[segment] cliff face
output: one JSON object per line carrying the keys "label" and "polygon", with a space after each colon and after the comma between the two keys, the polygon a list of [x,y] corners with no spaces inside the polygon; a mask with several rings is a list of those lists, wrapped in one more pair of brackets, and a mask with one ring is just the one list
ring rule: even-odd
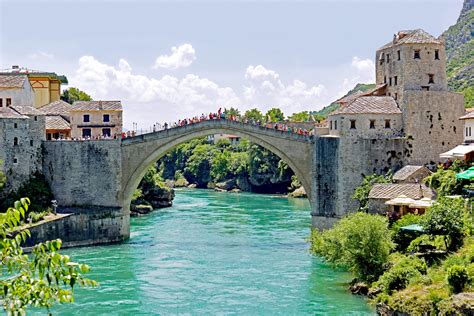
{"label": "cliff face", "polygon": [[440,36],[445,39],[447,58],[447,67],[448,85],[450,89],[463,93],[465,97],[465,103],[466,107],[474,107],[474,42],[473,38],[474,30],[474,0],[465,0],[462,10],[456,24],[453,25]]}

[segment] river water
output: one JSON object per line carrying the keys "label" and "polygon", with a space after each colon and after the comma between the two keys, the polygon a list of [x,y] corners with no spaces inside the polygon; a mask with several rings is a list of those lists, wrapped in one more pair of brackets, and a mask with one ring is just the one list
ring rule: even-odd
{"label": "river water", "polygon": [[160,210],[131,220],[131,237],[129,241],[115,245],[78,248],[64,250],[73,260],[88,264],[93,268],[90,277],[100,282],[100,287],[93,289],[79,289],[75,291],[76,303],[54,307],[51,311],[57,315],[171,315],[178,314],[221,315],[225,314],[258,315],[374,315],[373,311],[364,300],[348,293],[344,283],[351,279],[348,274],[334,271],[320,260],[309,255],[306,239],[310,230],[310,208],[307,200],[291,199],[266,195],[221,193],[205,190],[184,190],[177,191],[173,207]]}

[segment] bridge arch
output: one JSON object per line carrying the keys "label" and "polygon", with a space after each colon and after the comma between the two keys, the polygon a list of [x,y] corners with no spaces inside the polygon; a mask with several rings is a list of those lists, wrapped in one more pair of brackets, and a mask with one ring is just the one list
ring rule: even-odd
{"label": "bridge arch", "polygon": [[122,140],[122,197],[124,210],[129,210],[131,200],[133,193],[149,168],[154,163],[177,146],[196,138],[214,134],[219,134],[223,133],[232,134],[245,138],[267,149],[278,156],[287,163],[294,172],[307,192],[311,204],[311,198],[312,190],[312,144],[310,139],[304,136],[227,120],[215,120],[202,122],[130,138]]}

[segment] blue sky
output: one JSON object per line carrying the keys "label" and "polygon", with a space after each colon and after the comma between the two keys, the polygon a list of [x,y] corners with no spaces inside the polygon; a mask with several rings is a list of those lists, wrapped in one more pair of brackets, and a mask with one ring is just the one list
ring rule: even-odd
{"label": "blue sky", "polygon": [[[436,36],[455,23],[462,6],[462,0],[412,0],[390,1],[386,0],[292,1],[110,1],[44,1],[0,0],[0,68],[9,68],[14,63],[28,68],[52,71],[67,75],[71,86],[76,86],[88,92],[96,99],[122,99],[125,110],[125,125],[130,126],[133,121],[144,127],[157,122],[168,121],[215,110],[220,106],[236,106],[244,110],[256,106],[264,110],[279,105],[287,115],[302,110],[316,110],[338,98],[358,82],[369,82],[373,80],[375,50],[390,40],[397,30],[421,28]],[[46,24],[49,30],[39,28]]]}

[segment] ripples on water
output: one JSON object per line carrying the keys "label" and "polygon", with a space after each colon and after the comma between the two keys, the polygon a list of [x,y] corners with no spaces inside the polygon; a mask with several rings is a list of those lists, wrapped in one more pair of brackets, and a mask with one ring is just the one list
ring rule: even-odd
{"label": "ripples on water", "polygon": [[153,315],[157,314],[218,315],[230,314],[251,315],[366,315],[374,314],[363,299],[348,294],[344,284],[350,277],[346,274],[333,271],[319,260],[310,256],[307,251],[308,245],[305,240],[308,236],[311,222],[308,200],[290,199],[266,195],[218,193],[205,190],[178,190],[173,208],[163,209],[139,218],[132,218],[131,237],[129,241],[115,245],[79,248],[65,250],[74,260],[89,264],[93,268],[89,276],[100,282],[100,287],[95,289],[80,289],[75,292],[76,304],[57,306],[52,311],[58,315]]}

